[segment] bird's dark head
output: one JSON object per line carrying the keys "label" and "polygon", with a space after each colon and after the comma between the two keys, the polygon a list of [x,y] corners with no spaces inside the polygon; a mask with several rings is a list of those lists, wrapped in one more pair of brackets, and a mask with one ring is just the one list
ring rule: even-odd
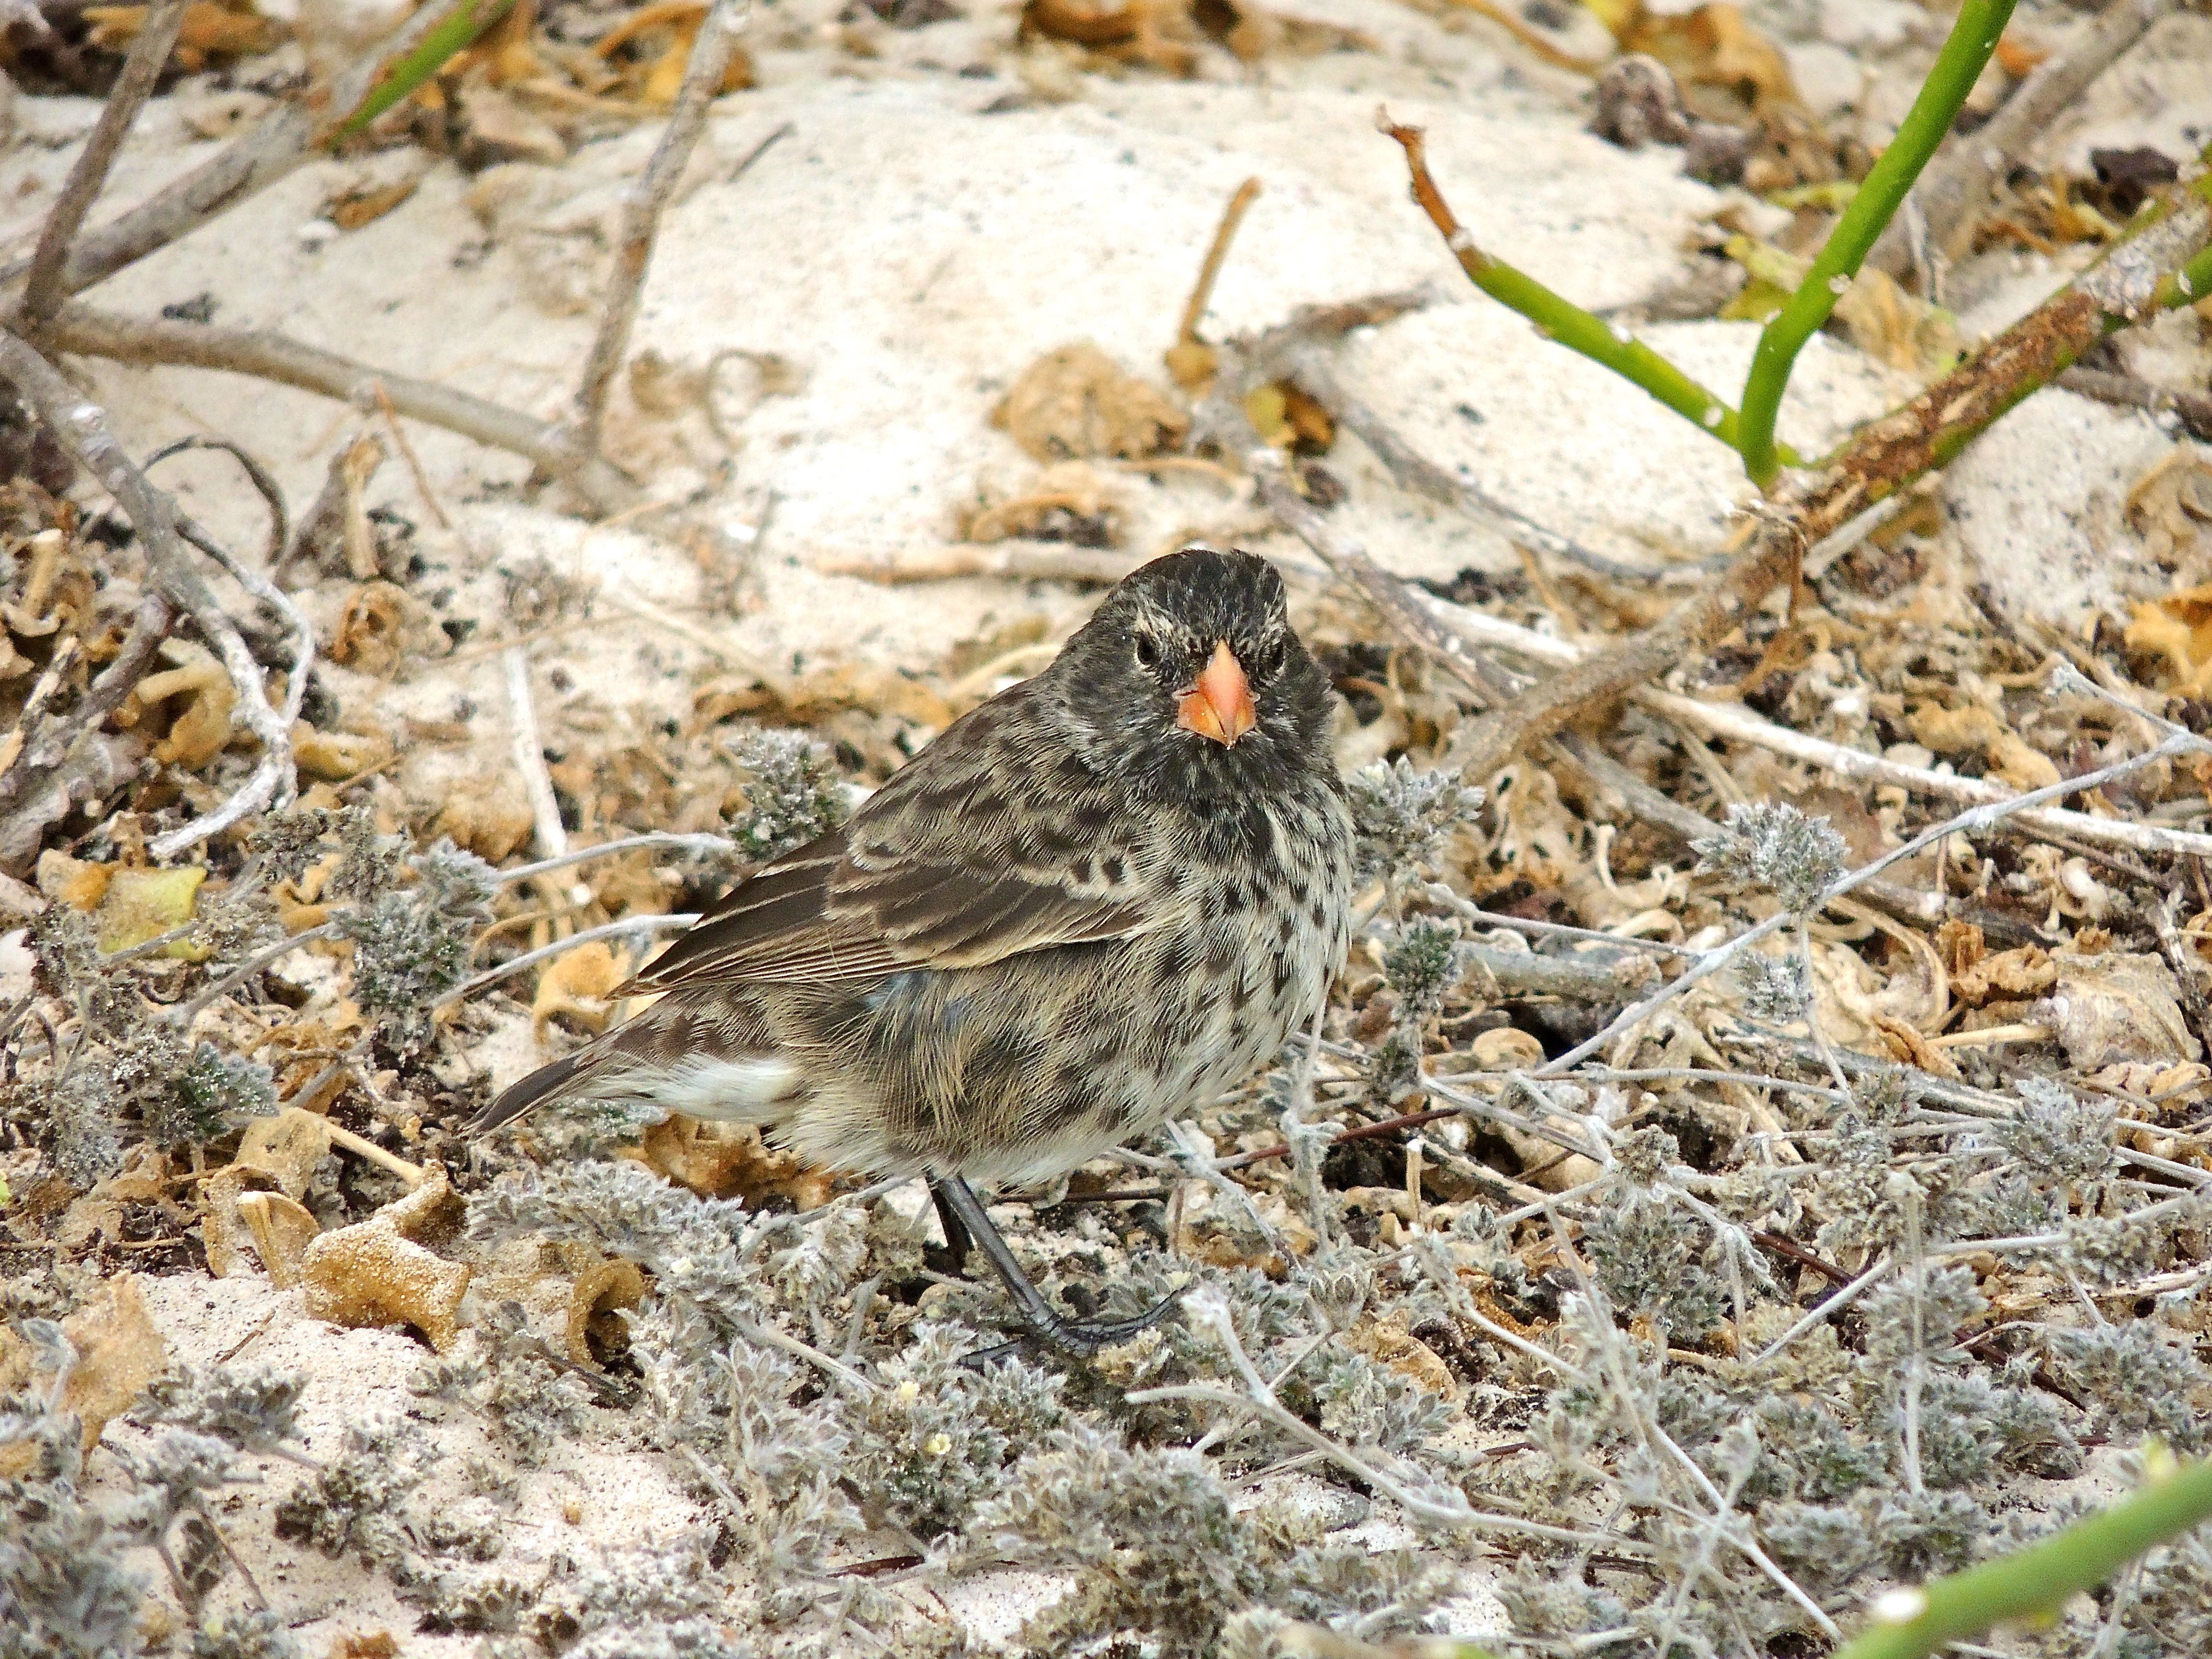
{"label": "bird's dark head", "polygon": [[1091,763],[1132,780],[1203,801],[1279,785],[1291,775],[1328,766],[1334,692],[1328,678],[1290,626],[1282,579],[1267,561],[1248,553],[1188,549],[1148,562],[1125,578],[1066,646],[1048,672]]}

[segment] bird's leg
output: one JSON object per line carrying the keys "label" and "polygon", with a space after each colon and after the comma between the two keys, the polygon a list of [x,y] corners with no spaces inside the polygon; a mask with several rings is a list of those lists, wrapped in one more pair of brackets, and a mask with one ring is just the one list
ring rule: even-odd
{"label": "bird's leg", "polygon": [[[1040,1341],[1064,1353],[1084,1358],[1130,1339],[1164,1319],[1175,1307],[1179,1298],[1170,1297],[1140,1316],[1127,1320],[1079,1322],[1065,1319],[1054,1312],[1026,1275],[972,1189],[961,1177],[948,1176],[932,1180],[931,1188],[947,1223],[957,1220],[988,1260],[1017,1306],[1030,1333]],[[970,1358],[971,1361],[990,1357],[1002,1351],[996,1349]]]}
{"label": "bird's leg", "polygon": [[937,1212],[945,1241],[942,1254],[934,1261],[928,1261],[928,1255],[936,1253],[925,1253],[928,1266],[951,1277],[964,1277],[967,1260],[973,1245],[969,1232],[951,1205],[939,1178],[927,1177],[927,1183]]}

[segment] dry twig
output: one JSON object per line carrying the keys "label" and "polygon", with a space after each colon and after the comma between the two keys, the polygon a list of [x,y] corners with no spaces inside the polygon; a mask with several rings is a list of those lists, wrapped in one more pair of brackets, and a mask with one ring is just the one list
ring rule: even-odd
{"label": "dry twig", "polygon": [[1128,553],[1047,542],[1012,540],[989,544],[963,543],[904,550],[887,556],[831,556],[813,561],[813,568],[823,574],[845,574],[890,586],[975,576],[1018,580],[1056,580],[1090,586],[1111,586],[1127,574],[1139,560]]}
{"label": "dry twig", "polygon": [[[1826,884],[1804,909],[1808,917],[1831,901],[1848,895],[1885,870],[1958,833],[1985,830],[2016,812],[2072,793],[2097,787],[2158,762],[2190,752],[2212,752],[2212,743],[2182,731],[2148,751],[2084,775],[2016,796],[2003,803],[1974,807],[1929,828],[1900,846]],[[1704,955],[1666,986],[1621,1013],[1603,1030],[1547,1063],[1535,1076],[1560,1076],[1721,969],[1730,964],[1759,940],[1782,930],[1796,920],[1790,910],[1781,909],[1742,933]],[[1826,1063],[1837,1064],[1835,1054],[1822,1054]]]}
{"label": "dry twig", "polygon": [[[1984,780],[1919,768],[1777,725],[1739,703],[1714,702],[1646,687],[1631,693],[1639,702],[1707,736],[1758,746],[1857,782],[1894,786],[1939,799],[2000,806],[2017,799],[2014,792]],[[2021,810],[2017,816],[2024,826],[2069,836],[2094,845],[2157,854],[2212,856],[2212,835],[2057,808]],[[1528,629],[1407,586],[1412,599],[1467,645],[1489,646],[1565,667],[1587,663],[1592,655],[1583,645]]]}
{"label": "dry twig", "polygon": [[64,263],[85,217],[101,191],[118,153],[146,99],[150,95],[173,46],[185,17],[187,0],[157,0],[143,18],[125,63],[91,134],[76,160],[66,184],[43,225],[27,272],[22,305],[22,323],[33,331],[54,312],[64,296],[60,284]]}
{"label": "dry twig", "polygon": [[2128,374],[2076,366],[2063,372],[2057,382],[2063,388],[2111,405],[2145,410],[2154,415],[2172,414],[2185,431],[2201,441],[2212,442],[2212,393],[2189,391],[2177,392],[2157,386]]}
{"label": "dry twig", "polygon": [[623,222],[605,307],[574,403],[568,437],[580,459],[597,455],[606,400],[625,352],[636,315],[660,217],[704,129],[709,106],[718,93],[750,15],[750,0],[714,0],[690,49],[686,71],[671,118],[642,178],[626,191]]}
{"label": "dry twig", "polygon": [[544,867],[557,867],[566,860],[568,847],[551,780],[546,769],[530,684],[527,654],[522,647],[507,647],[501,657],[504,682],[511,714],[511,753],[532,807],[534,830],[533,845]]}
{"label": "dry twig", "polygon": [[600,940],[658,932],[681,930],[700,921],[698,913],[675,913],[663,915],[634,915],[591,928],[523,953],[480,973],[439,996],[430,1006],[435,1011],[465,1000],[481,989],[582,945]]}
{"label": "dry twig", "polygon": [[62,308],[39,337],[48,349],[137,364],[166,364],[226,371],[270,380],[368,409],[376,407],[380,389],[398,413],[528,459],[543,470],[571,483],[594,508],[603,513],[625,512],[637,503],[636,488],[620,471],[598,458],[576,454],[555,425],[434,382],[391,374],[270,331],[228,329],[163,319],[134,319],[70,304]]}

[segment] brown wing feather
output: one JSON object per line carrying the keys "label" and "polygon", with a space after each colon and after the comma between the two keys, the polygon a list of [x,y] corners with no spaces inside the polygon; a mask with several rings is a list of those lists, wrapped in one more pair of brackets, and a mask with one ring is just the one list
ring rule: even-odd
{"label": "brown wing feather", "polygon": [[[1022,803],[979,797],[983,776],[1024,776],[1026,769],[988,752],[961,720],[866,804],[851,823],[763,867],[726,895],[624,990],[664,992],[719,981],[830,983],[872,979],[910,967],[972,968],[1038,949],[1124,938],[1175,921],[1177,907],[1132,882],[1099,883],[1079,848],[1040,830]],[[1031,779],[1040,789],[1066,781]]]}

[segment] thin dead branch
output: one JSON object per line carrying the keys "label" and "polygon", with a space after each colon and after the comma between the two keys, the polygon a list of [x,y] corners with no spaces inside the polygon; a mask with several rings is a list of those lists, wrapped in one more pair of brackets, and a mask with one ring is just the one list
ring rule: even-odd
{"label": "thin dead branch", "polygon": [[431,1005],[434,1012],[465,1000],[480,990],[575,948],[598,941],[685,929],[701,920],[698,913],[673,913],[662,915],[634,915],[596,927],[530,951],[480,973],[438,997]]}
{"label": "thin dead branch", "polygon": [[1242,182],[1225,208],[1179,321],[1176,343],[1166,354],[1167,366],[1178,384],[1194,391],[1204,387],[1211,380],[1218,362],[1218,353],[1200,337],[1199,327],[1229,252],[1245,215],[1263,190],[1261,179],[1251,176]]}
{"label": "thin dead branch", "polygon": [[1617,1545],[1618,1539],[1474,1511],[1458,1492],[1447,1489],[1424,1492],[1359,1455],[1284,1407],[1269,1382],[1260,1374],[1235,1333],[1227,1304],[1211,1285],[1193,1289],[1183,1300],[1187,1313],[1220,1340],[1244,1389],[1242,1394],[1213,1386],[1168,1387],[1134,1391],[1127,1396],[1133,1404],[1170,1399],[1212,1402],[1252,1412],[1357,1476],[1400,1505],[1410,1517],[1426,1525],[1447,1528],[1495,1528],[1570,1541]]}
{"label": "thin dead branch", "polygon": [[424,506],[441,529],[450,530],[453,525],[430,484],[428,475],[408,438],[386,386],[380,381],[374,390],[375,401]]}
{"label": "thin dead branch", "polygon": [[1359,544],[1334,531],[1291,484],[1283,457],[1271,447],[1259,446],[1250,450],[1246,461],[1255,480],[1261,501],[1285,526],[1313,549],[1336,575],[1367,600],[1393,628],[1443,665],[1489,706],[1504,701],[1515,689],[1493,666],[1468,649],[1462,639],[1437,625],[1418,604],[1407,585],[1377,565]]}
{"label": "thin dead branch", "polygon": [[[1987,781],[1920,768],[1777,725],[1739,703],[1714,702],[1644,686],[1630,694],[1646,707],[1707,736],[1760,747],[1856,782],[1890,785],[1942,799],[2002,806],[2018,799],[2015,793]],[[2020,811],[2022,825],[2068,836],[2094,845],[2158,854],[2212,856],[2212,835],[2054,808]],[[1566,667],[1588,663],[1591,654],[1580,644],[1528,629],[1409,587],[1410,597],[1448,629],[1463,635],[1465,644],[1501,649]],[[1608,759],[1593,750],[1577,757],[1586,766]],[[1606,773],[1600,781],[1614,787],[1620,781]]]}
{"label": "thin dead branch", "polygon": [[225,453],[238,462],[270,514],[270,534],[264,556],[273,574],[275,563],[282,556],[289,536],[289,517],[280,484],[261,463],[242,446],[226,439],[207,434],[191,434],[167,444],[147,458],[141,469],[150,476],[155,465],[177,454],[194,448]]}
{"label": "thin dead branch", "polygon": [[65,298],[60,282],[65,261],[85,217],[100,194],[128,132],[164,69],[184,20],[187,0],[159,0],[147,13],[99,118],[42,228],[26,275],[22,311],[24,325],[33,331]]}
{"label": "thin dead branch", "polygon": [[988,544],[955,544],[905,550],[886,556],[831,556],[813,561],[812,568],[823,574],[850,575],[889,586],[977,576],[1018,580],[1056,580],[1091,586],[1109,586],[1118,581],[1140,562],[1139,556],[1120,551],[1092,550],[1059,543],[1012,540]]}
{"label": "thin dead branch", "polygon": [[[2004,803],[1972,807],[1920,832],[1911,840],[1828,883],[1804,909],[1808,917],[1829,902],[1853,892],[1881,872],[1956,834],[1984,830],[2022,811],[2073,793],[2087,791],[2183,753],[2212,753],[2212,743],[2181,731],[2150,750],[2083,775],[2019,795]],[[1620,1014],[1601,1031],[1548,1062],[1535,1076],[1562,1076],[1696,985],[1739,959],[1751,946],[1790,925],[1794,919],[1789,910],[1780,910],[1700,957],[1666,986]],[[1835,1063],[1835,1055],[1823,1053],[1824,1062]]]}
{"label": "thin dead branch", "polygon": [[750,0],[714,0],[690,49],[686,71],[668,124],[641,180],[627,191],[621,234],[602,315],[574,403],[568,437],[581,459],[597,455],[605,404],[629,343],[660,219],[704,129],[709,106],[720,91],[739,37],[750,22]]}
{"label": "thin dead branch", "polygon": [[555,425],[437,383],[391,374],[270,331],[227,329],[165,319],[133,319],[71,304],[64,307],[40,334],[40,343],[51,349],[143,365],[161,364],[220,370],[273,381],[368,409],[375,408],[380,387],[398,413],[522,457],[574,486],[595,509],[608,514],[628,511],[638,501],[636,488],[618,470],[594,457],[578,457]]}
{"label": "thin dead branch", "polygon": [[1346,389],[1321,353],[1311,343],[1289,351],[1283,372],[1300,390],[1329,411],[1338,423],[1360,438],[1403,489],[1457,511],[1519,547],[1575,562],[1611,580],[1646,583],[1668,573],[1613,560],[1540,524],[1422,455],[1373,410]]}
{"label": "thin dead branch", "polygon": [[[270,571],[258,570],[237,558],[190,516],[180,518],[178,529],[185,539],[217,562],[247,592],[277,615],[292,631],[293,650],[283,706],[266,732],[255,726],[258,711],[249,707],[245,716],[264,743],[264,764],[280,768],[281,798],[288,799],[297,791],[296,771],[289,747],[289,736],[301,714],[312,674],[314,654],[314,629],[303,610],[273,581],[273,571],[289,538],[288,515],[280,487],[268,471],[242,447],[218,437],[192,436],[175,441],[149,457],[143,470],[149,472],[157,462],[189,448],[212,449],[232,456],[240,465],[270,511],[270,531],[264,560]],[[281,740],[271,745],[272,734]]]}
{"label": "thin dead branch", "polygon": [[544,755],[530,684],[527,653],[517,645],[502,652],[501,662],[511,718],[511,753],[532,806],[534,847],[540,860],[548,867],[558,867],[568,853],[566,832]]}
{"label": "thin dead branch", "polygon": [[[290,733],[303,708],[314,660],[314,629],[303,610],[264,574],[238,560],[192,518],[180,518],[178,529],[185,539],[217,562],[250,595],[276,612],[292,631],[293,652],[282,709],[269,715],[265,696],[242,702],[242,716],[264,747],[261,767],[274,771],[278,787],[273,799],[280,803],[289,800],[297,791],[296,769],[290,745]],[[162,856],[216,833],[256,808],[240,805],[252,792],[241,791],[216,814],[201,822],[191,840],[177,841],[183,830],[149,844]]]}
{"label": "thin dead branch", "polygon": [[2129,375],[2100,369],[2076,367],[2063,372],[2057,383],[2063,388],[2113,406],[2142,409],[2155,415],[2171,414],[2189,435],[2201,441],[2212,442],[2212,392],[2170,391]]}

